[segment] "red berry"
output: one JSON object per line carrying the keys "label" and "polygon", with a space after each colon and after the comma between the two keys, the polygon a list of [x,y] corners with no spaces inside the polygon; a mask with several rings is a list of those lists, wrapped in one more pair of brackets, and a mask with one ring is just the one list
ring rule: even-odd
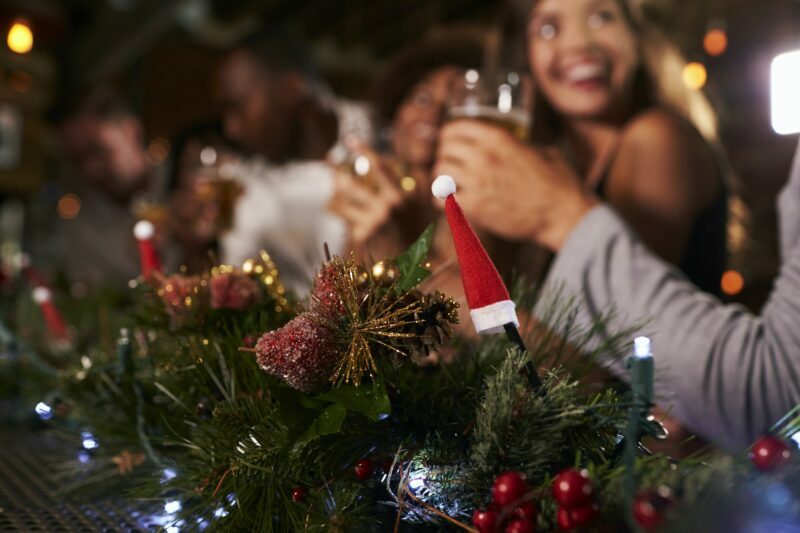
{"label": "red berry", "polygon": [[518,472],[505,472],[496,478],[491,490],[492,498],[499,506],[504,507],[512,504],[521,499],[528,490],[528,485],[523,475]]}
{"label": "red berry", "polygon": [[595,519],[599,513],[599,506],[596,502],[591,504],[571,509],[569,512],[570,518],[575,527],[585,527],[591,524]]}
{"label": "red berry", "polygon": [[651,489],[643,492],[638,495],[634,501],[632,511],[634,517],[640,526],[646,529],[654,529],[660,525],[664,518],[666,510],[672,503],[671,498],[656,491]]}
{"label": "red berry", "polygon": [[586,470],[579,470],[572,468],[563,471],[554,478],[552,488],[554,498],[560,506],[569,509],[585,506],[593,501],[594,493],[591,481]]}
{"label": "red berry", "polygon": [[373,470],[373,465],[371,461],[367,459],[362,459],[357,462],[354,468],[356,478],[363,481],[368,479],[372,476]]}
{"label": "red berry", "polygon": [[535,529],[533,523],[530,521],[522,519],[513,519],[508,525],[505,530],[505,533],[534,533]]}
{"label": "red berry", "polygon": [[488,510],[480,510],[476,509],[473,514],[472,519],[472,523],[480,533],[493,533],[498,531],[498,514],[496,511]]}
{"label": "red berry", "polygon": [[559,508],[557,515],[557,522],[560,530],[571,530],[576,527],[571,517],[569,510],[563,508]]}
{"label": "red berry", "polygon": [[533,502],[526,502],[518,507],[513,511],[512,516],[522,519],[530,521],[534,521],[538,512],[536,507]]}
{"label": "red berry", "polygon": [[756,441],[749,453],[749,457],[758,470],[766,472],[777,470],[781,468],[790,462],[792,454],[792,449],[786,442],[772,435],[767,435]]}
{"label": "red berry", "polygon": [[292,500],[297,503],[304,502],[307,495],[306,489],[300,487],[296,487],[292,489]]}

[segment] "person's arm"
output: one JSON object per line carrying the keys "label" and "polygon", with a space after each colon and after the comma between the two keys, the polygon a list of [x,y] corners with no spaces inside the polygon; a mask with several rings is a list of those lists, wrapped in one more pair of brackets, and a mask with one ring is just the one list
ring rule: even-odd
{"label": "person's arm", "polygon": [[800,249],[797,245],[800,229],[800,165],[796,165],[780,203],[784,248],[784,263],[761,317],[756,317],[740,306],[726,305],[690,284],[679,271],[655,256],[633,233],[617,214],[607,206],[597,206],[584,217],[561,246],[548,283],[563,284],[567,290],[578,295],[587,307],[582,320],[591,321],[593,317],[614,307],[620,313],[612,328],[650,319],[645,331],[653,333],[657,388],[670,393],[666,405],[673,404],[673,413],[692,430],[725,448],[741,450],[800,402]]}

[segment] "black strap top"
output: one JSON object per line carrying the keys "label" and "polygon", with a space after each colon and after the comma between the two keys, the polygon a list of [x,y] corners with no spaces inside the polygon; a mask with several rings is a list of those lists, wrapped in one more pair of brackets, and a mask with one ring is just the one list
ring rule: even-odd
{"label": "black strap top", "polygon": [[[723,185],[718,196],[712,204],[698,216],[692,228],[682,260],[678,266],[691,282],[704,291],[718,296],[722,295],[720,282],[727,263],[727,245],[728,199],[727,188]],[[605,199],[605,190],[610,164],[604,170],[596,188],[596,193],[601,199]]]}

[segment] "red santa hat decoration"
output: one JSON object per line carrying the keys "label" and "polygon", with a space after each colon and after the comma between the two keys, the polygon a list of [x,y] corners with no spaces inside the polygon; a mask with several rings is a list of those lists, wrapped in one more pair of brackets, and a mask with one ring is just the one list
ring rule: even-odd
{"label": "red santa hat decoration", "polygon": [[445,212],[452,234],[461,271],[463,285],[473,324],[479,334],[504,333],[506,324],[511,324],[515,327],[519,326],[514,303],[511,299],[507,289],[492,261],[465,217],[461,208],[455,199],[456,185],[452,177],[447,175],[439,175],[432,185],[432,191],[435,196],[445,200]]}
{"label": "red santa hat decoration", "polygon": [[145,279],[149,278],[155,272],[162,270],[162,265],[160,259],[153,242],[153,238],[155,234],[155,227],[150,221],[142,220],[137,223],[134,227],[133,233],[138,242],[140,255],[141,273]]}
{"label": "red santa hat decoration", "polygon": [[54,338],[64,339],[68,338],[68,333],[66,323],[53,303],[51,290],[44,286],[38,286],[33,289],[32,294],[32,298],[36,304],[38,304],[42,313],[48,331]]}

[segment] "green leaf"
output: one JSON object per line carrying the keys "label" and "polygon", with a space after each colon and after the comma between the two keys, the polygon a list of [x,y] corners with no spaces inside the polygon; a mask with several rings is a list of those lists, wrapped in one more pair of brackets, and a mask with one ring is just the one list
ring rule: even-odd
{"label": "green leaf", "polygon": [[320,436],[338,433],[346,416],[347,410],[343,405],[337,404],[332,404],[321,412],[319,416],[313,421],[306,431],[298,440],[298,442],[306,442]]}
{"label": "green leaf", "polygon": [[336,405],[340,405],[351,411],[364,414],[373,422],[378,421],[381,415],[391,413],[391,404],[383,382],[377,379],[374,383],[356,386],[351,384],[343,385],[317,397],[317,399],[332,402]]}
{"label": "green leaf", "polygon": [[396,262],[400,273],[400,279],[397,285],[397,291],[406,291],[413,288],[430,275],[430,271],[421,265],[427,257],[432,242],[434,226],[430,224],[417,240],[408,250],[396,258]]}

